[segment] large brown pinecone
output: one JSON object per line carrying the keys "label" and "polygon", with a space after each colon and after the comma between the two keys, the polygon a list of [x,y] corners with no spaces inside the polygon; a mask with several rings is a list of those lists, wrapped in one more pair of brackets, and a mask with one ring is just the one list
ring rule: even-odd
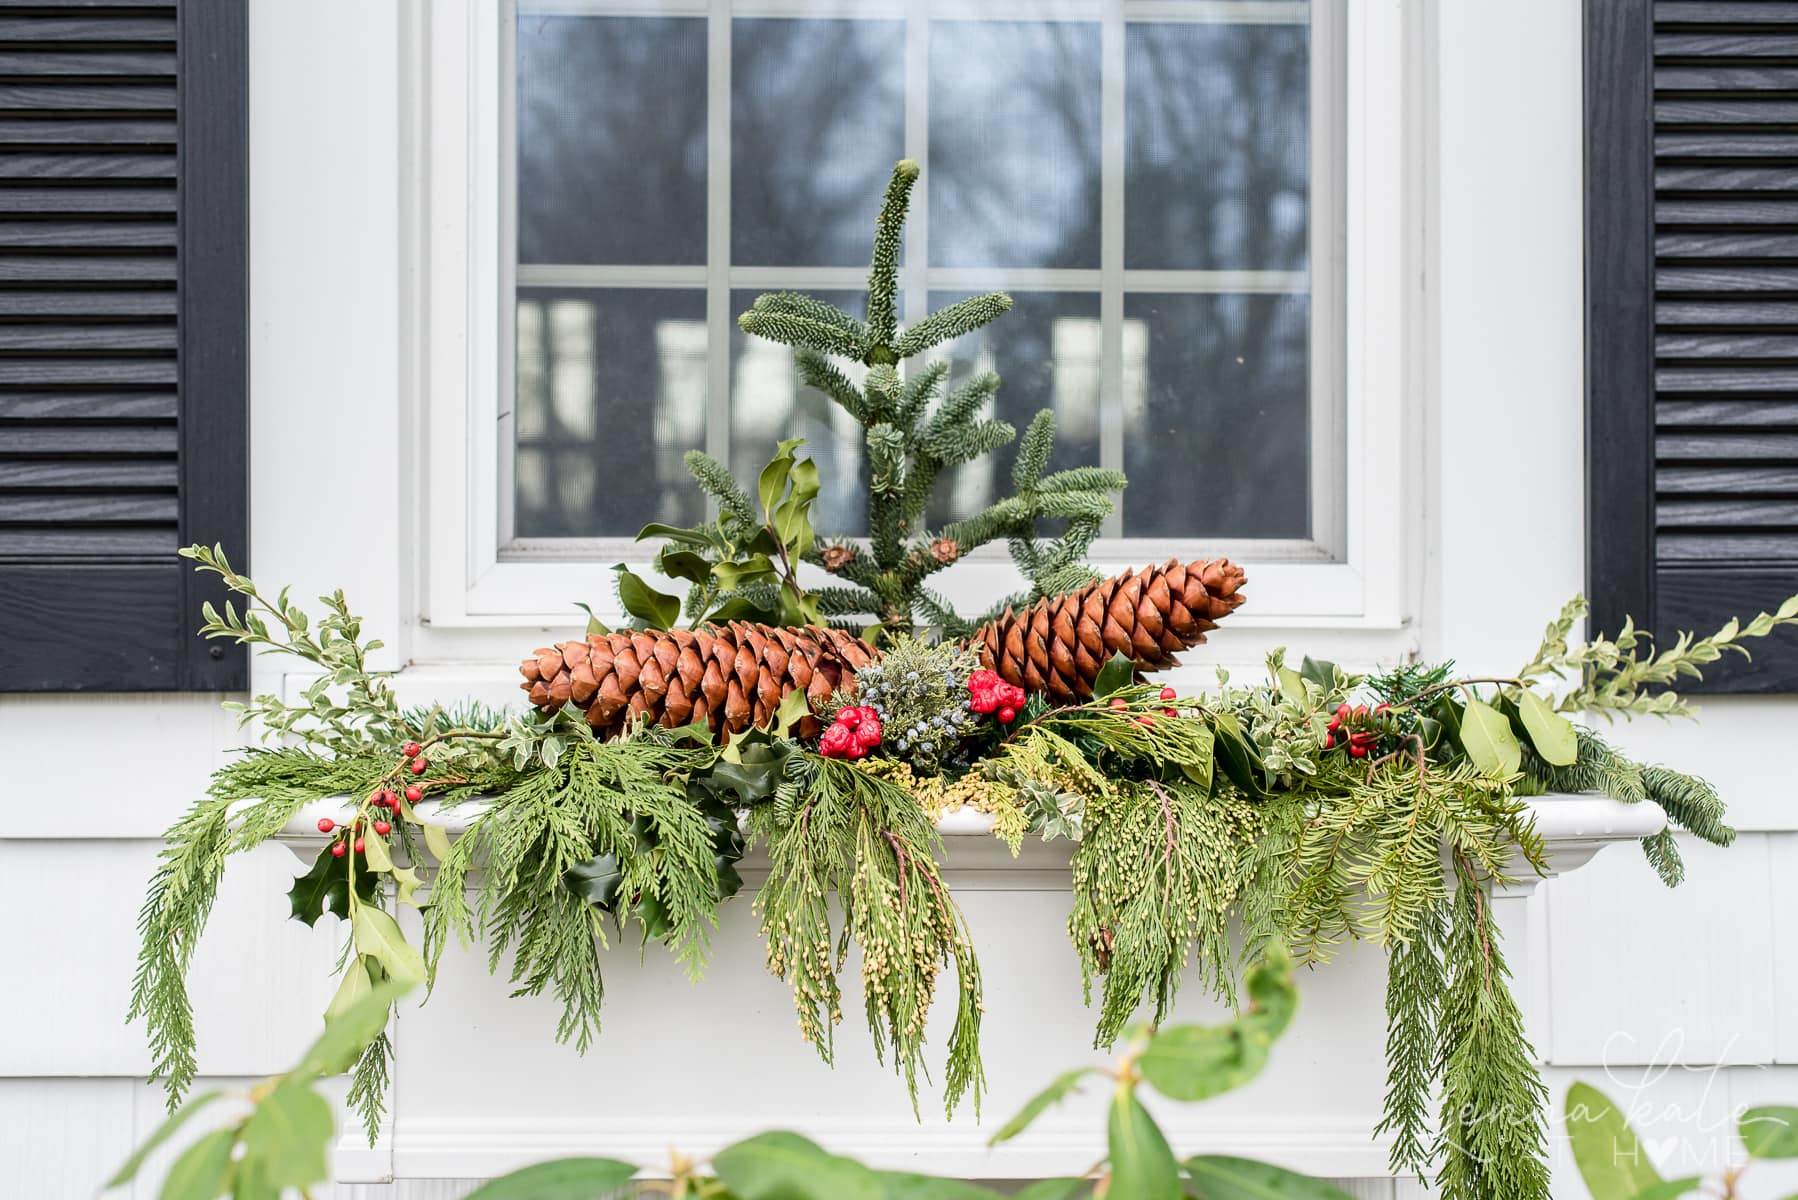
{"label": "large brown pinecone", "polygon": [[976,631],[969,643],[980,651],[983,664],[1016,686],[1063,701],[1090,697],[1100,668],[1115,654],[1126,654],[1140,671],[1150,672],[1177,665],[1174,652],[1205,642],[1205,634],[1243,602],[1244,571],[1226,559],[1181,564],[1172,559],[1165,565],[1127,572],[1061,595],[1043,599],[1018,612],[1009,611]]}
{"label": "large brown pinecone", "polygon": [[[548,711],[572,701],[585,711],[588,723],[602,734],[616,732],[631,718],[641,716],[670,728],[694,722],[707,722],[714,731],[738,731],[771,723],[785,695],[800,689],[816,704],[853,679],[855,670],[879,656],[875,648],[843,631],[813,627],[793,629],[734,622],[702,630],[641,631],[593,635],[539,650],[519,667],[532,703]],[[821,725],[810,716],[800,723],[800,736],[815,736]]]}
{"label": "large brown pinecone", "polygon": [[[856,671],[880,657],[879,649],[843,631],[813,627],[795,629],[735,622],[703,630],[643,631],[598,635],[539,650],[519,667],[532,703],[548,711],[573,701],[600,734],[615,733],[637,714],[670,728],[702,720],[718,733],[769,724],[786,694],[801,689],[816,705],[839,687],[852,687]],[[1243,570],[1225,560],[1169,564],[1128,572],[1005,615],[977,630],[967,643],[980,651],[983,664],[1017,686],[1064,701],[1090,696],[1099,670],[1115,653],[1127,654],[1141,671],[1152,671],[1175,665],[1174,652],[1204,642],[1206,632],[1242,603]],[[797,732],[813,737],[821,726],[807,717]]]}

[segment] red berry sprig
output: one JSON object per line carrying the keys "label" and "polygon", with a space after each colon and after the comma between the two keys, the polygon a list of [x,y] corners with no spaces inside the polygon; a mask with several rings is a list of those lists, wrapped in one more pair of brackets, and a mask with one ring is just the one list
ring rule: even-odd
{"label": "red berry sprig", "polygon": [[[1367,757],[1377,743],[1380,735],[1378,724],[1390,707],[1383,703],[1370,710],[1366,704],[1357,706],[1346,703],[1341,703],[1329,723],[1323,745],[1326,750],[1333,749],[1341,742],[1345,743],[1350,757],[1358,759]],[[1367,728],[1370,721],[1374,723],[1374,728]],[[1344,738],[1344,725],[1349,727]]]}
{"label": "red berry sprig", "polygon": [[871,706],[848,706],[839,711],[832,726],[825,731],[819,742],[820,753],[827,757],[851,759],[861,759],[881,743],[883,731],[879,716]]}

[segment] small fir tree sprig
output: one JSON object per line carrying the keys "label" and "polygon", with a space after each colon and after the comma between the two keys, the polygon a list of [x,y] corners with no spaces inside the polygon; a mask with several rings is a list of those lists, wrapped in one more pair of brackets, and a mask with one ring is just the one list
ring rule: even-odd
{"label": "small fir tree sprig", "polygon": [[[822,541],[805,555],[845,582],[819,596],[825,614],[842,620],[864,613],[890,631],[911,631],[921,618],[956,637],[972,627],[927,587],[927,580],[985,544],[1004,539],[1032,588],[1011,601],[1026,602],[1091,580],[1082,560],[1112,505],[1109,495],[1125,486],[1123,474],[1094,467],[1047,473],[1054,437],[1054,418],[1046,409],[1033,420],[1019,449],[1012,476],[1015,493],[932,534],[922,527],[927,503],[943,472],[994,452],[1017,436],[1010,424],[984,416],[1000,381],[989,371],[959,384],[937,403],[947,366],[937,361],[902,380],[897,364],[992,322],[1011,308],[1011,297],[996,292],[955,302],[902,331],[898,327],[899,256],[909,199],[920,172],[917,163],[905,159],[895,166],[876,224],[865,322],[816,298],[790,293],[763,294],[738,320],[744,331],[793,347],[799,376],[843,408],[863,428],[868,472],[868,546]],[[834,356],[865,364],[868,376],[858,389],[830,360]],[[1046,542],[1035,537],[1041,520],[1066,520],[1063,534]]]}

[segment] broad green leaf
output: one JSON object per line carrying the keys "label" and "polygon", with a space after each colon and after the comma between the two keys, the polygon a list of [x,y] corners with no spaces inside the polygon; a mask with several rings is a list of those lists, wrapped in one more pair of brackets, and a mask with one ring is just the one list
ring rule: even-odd
{"label": "broad green leaf", "polygon": [[1565,1124],[1574,1159],[1593,1200],[1629,1200],[1645,1189],[1663,1183],[1637,1137],[1618,1108],[1598,1090],[1581,1082],[1570,1087],[1565,1102]]}
{"label": "broad green leaf", "polygon": [[1138,1061],[1146,1082],[1171,1099],[1188,1102],[1207,1099],[1241,1086],[1260,1072],[1267,1060],[1269,1039],[1252,1037],[1234,1025],[1215,1027],[1180,1025],[1158,1030]]}
{"label": "broad green leaf", "polygon": [[260,1173],[273,1188],[303,1188],[328,1177],[327,1149],[335,1130],[331,1105],[306,1082],[295,1081],[282,1084],[261,1099],[243,1127],[245,1159],[256,1159]]}
{"label": "broad green leaf", "polygon": [[618,893],[623,881],[623,873],[616,854],[606,853],[570,868],[564,876],[565,885],[580,898],[606,912],[614,912]]}
{"label": "broad green leaf", "polygon": [[1182,1191],[1177,1163],[1163,1134],[1133,1092],[1120,1091],[1112,1103],[1108,1120],[1108,1144],[1111,1180],[1108,1196],[1128,1197],[1132,1200],[1178,1200]]}
{"label": "broad green leaf", "polygon": [[1046,1111],[1071,1095],[1087,1075],[1100,1073],[1096,1067],[1085,1067],[1064,1072],[1031,1099],[989,1139],[988,1146],[996,1145],[1018,1135]]}
{"label": "broad green leaf", "polygon": [[363,839],[365,867],[376,872],[390,872],[393,867],[392,859],[384,838],[371,830]]}
{"label": "broad green leaf", "polygon": [[1207,1155],[1192,1158],[1182,1164],[1190,1177],[1189,1194],[1199,1200],[1352,1200],[1349,1194],[1325,1182],[1269,1164],[1230,1156]]}
{"label": "broad green leaf", "polygon": [[160,1200],[213,1200],[224,1192],[236,1139],[236,1129],[224,1129],[207,1134],[191,1145],[173,1163],[160,1192]]}
{"label": "broad green leaf", "polygon": [[440,825],[426,823],[423,827],[423,833],[426,846],[432,856],[440,863],[449,856],[452,847],[445,828]]}
{"label": "broad green leaf", "polygon": [[1195,754],[1200,757],[1201,761],[1185,761],[1180,764],[1181,772],[1201,787],[1208,791],[1212,788],[1216,759],[1216,735],[1209,725],[1194,720],[1197,731],[1202,731],[1202,736],[1198,740],[1203,742],[1202,754],[1195,749]]}
{"label": "broad green leaf", "polygon": [[581,602],[575,602],[575,605],[587,614],[588,620],[585,632],[589,635],[597,634],[603,636],[611,632],[610,627],[601,621],[588,604]]}
{"label": "broad green leaf", "polygon": [[1321,690],[1327,693],[1334,685],[1335,680],[1336,664],[1326,660],[1315,660],[1307,656],[1302,659],[1298,673],[1304,678],[1317,684]]}
{"label": "broad green leaf", "polygon": [[1786,1106],[1764,1106],[1746,1110],[1738,1120],[1738,1131],[1750,1158],[1781,1159],[1798,1158],[1798,1108]]}
{"label": "broad green leaf", "polygon": [[778,615],[766,608],[743,596],[731,596],[704,617],[704,623],[723,624],[733,621],[771,623]]}
{"label": "broad green leaf", "polygon": [[748,583],[772,581],[778,575],[771,560],[766,555],[754,554],[740,562],[723,562],[715,565],[714,574],[722,588],[735,591]]}
{"label": "broad green leaf", "polygon": [[324,1018],[327,1024],[340,1019],[374,991],[374,982],[371,978],[368,958],[359,954],[345,968],[343,979],[324,1013]]}
{"label": "broad green leaf", "polygon": [[1304,681],[1300,673],[1289,667],[1281,666],[1276,673],[1278,688],[1282,695],[1301,704],[1305,697]]}
{"label": "broad green leaf", "polygon": [[[308,872],[296,878],[288,893],[292,917],[312,926],[326,912],[348,918],[349,879],[347,858],[333,857],[328,844],[322,848]],[[374,895],[378,880],[370,872],[357,872],[356,891],[358,899],[366,901]]]}
{"label": "broad green leaf", "polygon": [[589,1200],[618,1191],[636,1175],[638,1169],[631,1164],[604,1158],[567,1158],[536,1164],[486,1182],[469,1194],[466,1200]]}
{"label": "broad green leaf", "polygon": [[105,1185],[107,1189],[119,1187],[133,1178],[149,1155],[164,1143],[201,1109],[225,1093],[215,1090],[195,1096],[161,1124],[142,1145],[138,1147]]}
{"label": "broad green leaf", "polygon": [[414,868],[408,867],[393,867],[391,874],[396,883],[396,903],[418,907],[415,896],[422,883]]}
{"label": "broad green leaf", "polygon": [[1578,761],[1578,743],[1576,729],[1566,718],[1556,713],[1548,703],[1533,691],[1525,689],[1516,693],[1515,700],[1521,720],[1536,751],[1546,762],[1558,766],[1572,766]]}
{"label": "broad green leaf", "polygon": [[808,516],[809,507],[819,493],[821,487],[818,469],[815,462],[808,458],[795,463],[790,474],[791,491],[776,513],[774,521],[776,532],[792,553],[799,554],[809,547],[813,539],[812,527]]}
{"label": "broad green leaf", "polygon": [[883,1190],[878,1176],[866,1166],[830,1154],[800,1135],[781,1130],[754,1136],[717,1152],[711,1162],[718,1178],[738,1200],[882,1200]]}
{"label": "broad green leaf", "polygon": [[1477,698],[1468,697],[1461,719],[1461,740],[1470,760],[1479,768],[1487,773],[1507,776],[1515,774],[1521,766],[1521,748],[1507,719],[1496,709]]}
{"label": "broad green leaf", "polygon": [[1090,1195],[1091,1181],[1079,1178],[1046,1179],[1035,1182],[1014,1195],[1013,1200],[1071,1200]]}
{"label": "broad green leaf", "polygon": [[1263,768],[1258,752],[1242,733],[1234,714],[1220,712],[1212,720],[1214,739],[1214,755],[1216,763],[1232,783],[1250,796],[1257,797],[1267,795],[1261,776]]}
{"label": "broad green leaf", "polygon": [[759,474],[757,486],[758,497],[765,517],[772,519],[778,501],[787,488],[788,478],[794,464],[793,450],[804,439],[789,439],[780,443],[774,456]]}
{"label": "broad green leaf", "polygon": [[655,590],[640,577],[628,569],[624,563],[618,563],[611,568],[618,573],[618,592],[620,601],[628,613],[654,629],[669,629],[678,621],[681,605],[678,598]]}
{"label": "broad green leaf", "polygon": [[[1701,1189],[1704,1181],[1701,1176],[1693,1176],[1652,1185],[1636,1193],[1633,1200],[1676,1200]],[[1796,1200],[1789,1196],[1786,1200]]]}
{"label": "broad green leaf", "polygon": [[351,1068],[365,1047],[386,1027],[390,1007],[415,985],[390,981],[376,986],[372,992],[341,1012],[337,1018],[326,1022],[325,1032],[314,1042],[291,1075],[323,1076],[339,1074]]}
{"label": "broad green leaf", "polygon": [[644,526],[636,536],[638,542],[654,537],[660,537],[683,544],[702,547],[707,544],[704,535],[696,529],[679,527],[663,523],[653,522]]}
{"label": "broad green leaf", "polygon": [[693,551],[665,548],[657,557],[658,572],[669,578],[685,579],[694,582],[704,582],[710,578],[712,565],[705,557]]}
{"label": "broad green leaf", "polygon": [[881,1184],[883,1200],[1005,1200],[1001,1193],[961,1180],[904,1172],[876,1171],[876,1177]]}
{"label": "broad green leaf", "polygon": [[1102,699],[1133,684],[1135,676],[1135,666],[1132,659],[1120,653],[1116,653],[1101,668],[1094,682],[1094,699]]}
{"label": "broad green leaf", "polygon": [[391,979],[411,984],[423,982],[426,973],[424,961],[418,949],[407,942],[396,921],[386,912],[371,905],[360,905],[351,917],[354,942],[359,953],[374,956]]}

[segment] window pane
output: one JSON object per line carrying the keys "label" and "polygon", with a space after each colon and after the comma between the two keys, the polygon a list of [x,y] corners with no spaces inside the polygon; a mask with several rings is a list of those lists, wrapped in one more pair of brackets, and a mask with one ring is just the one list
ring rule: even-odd
{"label": "window pane", "polygon": [[1195,23],[1131,24],[1126,31],[1125,267],[1132,269],[1302,270],[1307,262],[1309,159],[1309,31],[1306,26]]}
{"label": "window pane", "polygon": [[904,24],[898,21],[739,19],[732,21],[732,109],[731,234],[733,262],[744,266],[847,266],[868,261],[870,212],[895,161],[903,156],[903,54]]}
{"label": "window pane", "polygon": [[520,263],[695,264],[705,259],[706,178],[706,23],[703,19],[667,18],[565,17],[523,13],[518,20],[518,253]]}
{"label": "window pane", "polygon": [[1304,538],[1310,536],[1308,298],[1302,295],[1126,295],[1123,340],[1125,468],[1130,480],[1123,504],[1125,537],[1181,537]]}
{"label": "window pane", "polygon": [[681,459],[686,450],[703,447],[707,390],[705,293],[697,290],[522,288],[516,311],[517,376],[515,529],[518,537],[632,536],[650,520],[690,525],[704,518],[704,501],[689,481]]}
{"label": "window pane", "polygon": [[[804,436],[807,445],[799,452],[818,463],[822,489],[813,511],[814,527],[826,534],[857,536],[866,534],[866,493],[863,463],[864,442],[861,427],[831,399],[801,383],[794,369],[791,349],[747,334],[732,325],[731,464],[735,477],[748,488],[774,454],[778,441]],[[864,311],[860,293],[813,292],[816,296],[860,317]],[[733,312],[742,312],[752,305],[758,293],[736,290],[731,297]],[[858,364],[838,363],[839,368],[859,386],[867,371]]]}
{"label": "window pane", "polygon": [[1096,23],[937,21],[930,25],[929,134],[930,265],[951,267],[1098,268],[1100,237],[1100,30]]}
{"label": "window pane", "polygon": [[[1011,422],[1020,436],[1039,410],[1050,407],[1057,416],[1057,438],[1050,469],[1098,464],[1101,333],[1096,293],[1014,293],[1014,309],[997,321],[940,348],[951,364],[949,388],[988,369],[1000,373],[1002,384],[986,415]],[[972,514],[1011,493],[1010,470],[1017,449],[1016,444],[955,469],[939,487],[926,514],[932,528]],[[932,292],[929,304],[934,309],[964,298],[968,293]]]}

